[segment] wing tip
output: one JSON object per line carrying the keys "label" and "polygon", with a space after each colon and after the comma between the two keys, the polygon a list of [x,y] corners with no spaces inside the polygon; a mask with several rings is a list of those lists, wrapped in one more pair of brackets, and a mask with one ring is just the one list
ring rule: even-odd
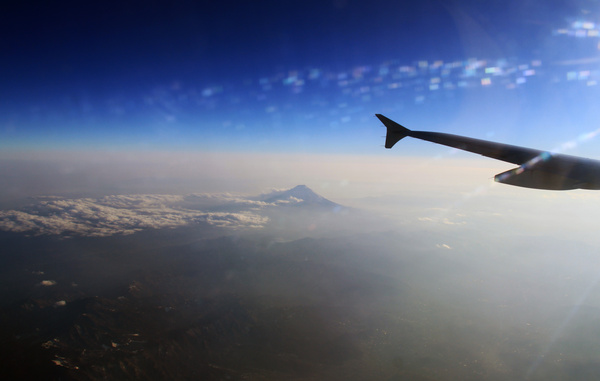
{"label": "wing tip", "polygon": [[410,135],[410,130],[388,118],[381,114],[375,114],[376,117],[386,126],[387,130],[385,145],[385,148],[389,149],[393,147],[398,141],[407,136]]}

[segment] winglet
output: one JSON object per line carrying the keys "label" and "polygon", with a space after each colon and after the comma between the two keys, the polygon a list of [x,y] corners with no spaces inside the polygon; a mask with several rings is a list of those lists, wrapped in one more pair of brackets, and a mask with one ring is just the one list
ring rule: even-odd
{"label": "winglet", "polygon": [[385,144],[385,148],[392,148],[394,144],[403,138],[409,135],[411,131],[408,129],[395,122],[380,114],[375,114],[376,117],[387,127],[387,131]]}

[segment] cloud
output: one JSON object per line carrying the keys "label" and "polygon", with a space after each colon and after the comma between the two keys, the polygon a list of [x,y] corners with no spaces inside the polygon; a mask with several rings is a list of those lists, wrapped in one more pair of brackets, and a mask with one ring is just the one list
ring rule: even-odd
{"label": "cloud", "polygon": [[444,218],[441,222],[446,225],[464,225],[467,223],[464,221],[454,221],[447,218]]}
{"label": "cloud", "polygon": [[303,202],[303,200],[293,196],[290,196],[286,199],[281,199],[274,202],[275,205],[282,204],[295,204]]}
{"label": "cloud", "polygon": [[439,224],[450,225],[464,225],[468,222],[464,221],[455,221],[450,219],[446,217],[417,217],[417,220],[423,222],[427,222]]}
{"label": "cloud", "polygon": [[[38,235],[78,235],[92,237],[100,237],[118,234],[131,234],[146,229],[172,228],[201,222],[205,222],[214,226],[236,229],[241,228],[261,228],[269,218],[244,210],[231,212],[206,212],[189,207],[184,207],[186,196],[176,195],[114,195],[95,199],[91,198],[48,200],[42,201],[23,210],[0,211],[0,230]],[[233,197],[218,196],[221,201],[229,199],[230,204]]]}
{"label": "cloud", "polygon": [[199,203],[210,203],[222,206],[233,206],[258,208],[276,206],[284,204],[291,204],[303,202],[303,200],[292,196],[290,196],[286,199],[278,199],[271,202],[262,201],[261,199],[269,195],[273,195],[273,191],[269,193],[264,193],[257,197],[250,198],[240,195],[228,193],[218,193],[214,194],[198,193],[192,194],[185,196],[183,200],[186,202]]}

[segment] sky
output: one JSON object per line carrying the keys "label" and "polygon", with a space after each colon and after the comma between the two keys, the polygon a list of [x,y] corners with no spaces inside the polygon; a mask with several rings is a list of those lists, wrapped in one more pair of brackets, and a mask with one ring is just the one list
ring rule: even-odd
{"label": "sky", "polygon": [[[383,113],[413,129],[446,131],[549,149],[594,129],[598,114],[593,105],[597,95],[598,5],[594,2],[554,2],[530,1],[514,4],[475,1],[371,2],[337,0],[333,1],[264,1],[254,4],[234,0],[209,4],[202,2],[160,2],[31,4],[17,1],[4,6],[1,18],[4,58],[0,64],[0,145],[4,151],[70,150],[259,152],[341,154],[380,154],[381,127],[372,114]],[[405,151],[412,155],[424,150],[418,145],[410,145]]]}
{"label": "sky", "polygon": [[[419,141],[403,141],[391,150],[382,149],[385,130],[373,114],[381,113],[412,129],[446,132],[595,158],[600,144],[595,137],[600,116],[596,103],[598,97],[600,32],[596,1],[558,2],[527,1],[516,4],[471,1],[402,3],[385,1],[266,1],[251,5],[244,2],[159,2],[34,4],[15,1],[4,6],[1,22],[3,59],[0,63],[0,158],[4,162],[1,171],[11,182],[1,190],[0,201],[5,207],[19,198],[52,193],[75,195],[118,193],[233,191],[259,193],[270,187],[288,187],[306,183],[327,196],[345,199],[393,193],[424,178],[434,178],[440,161],[477,160],[477,165],[493,166],[481,183],[487,185],[491,176],[508,168],[490,160]],[[414,167],[414,159],[426,170],[412,172],[412,183],[401,177],[387,178],[402,171],[399,165]],[[401,184],[384,191],[382,184]],[[383,173],[377,180],[372,173]]]}
{"label": "sky", "polygon": [[[457,160],[455,178],[466,179],[469,171],[462,165],[489,166],[479,183],[455,182],[467,192],[480,185],[488,186],[490,177],[510,168],[485,158],[420,141],[403,141],[390,150],[383,149],[385,129],[373,114],[381,113],[412,129],[446,132],[598,159],[600,143],[596,140],[600,110],[596,106],[599,90],[600,33],[598,4],[592,1],[560,2],[527,1],[517,4],[471,1],[402,3],[378,0],[370,2],[336,0],[332,1],[266,1],[255,4],[233,1],[213,3],[193,2],[64,3],[60,5],[17,2],[5,4],[1,17],[3,59],[0,65],[0,155],[2,176],[10,181],[0,191],[0,206],[7,207],[30,196],[53,194],[77,196],[123,193],[239,191],[255,195],[271,187],[290,187],[306,183],[329,198],[350,199],[387,195],[441,178],[439,165]],[[408,168],[410,181],[400,175]]]}

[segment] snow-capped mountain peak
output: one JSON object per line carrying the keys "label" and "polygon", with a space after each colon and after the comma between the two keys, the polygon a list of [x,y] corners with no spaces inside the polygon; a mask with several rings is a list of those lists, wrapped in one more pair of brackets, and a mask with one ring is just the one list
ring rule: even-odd
{"label": "snow-capped mountain peak", "polygon": [[279,201],[295,201],[294,204],[299,205],[305,205],[322,206],[333,207],[339,205],[317,194],[305,185],[299,185],[288,190],[279,191],[275,191],[259,196],[260,200],[271,203]]}

